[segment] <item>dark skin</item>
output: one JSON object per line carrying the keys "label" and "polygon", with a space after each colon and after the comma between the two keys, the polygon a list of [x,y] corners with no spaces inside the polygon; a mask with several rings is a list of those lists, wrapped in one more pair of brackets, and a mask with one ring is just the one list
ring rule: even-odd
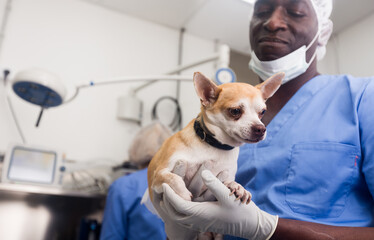
{"label": "dark skin", "polygon": [[[254,14],[250,26],[250,37],[251,47],[254,51],[259,59],[263,61],[268,61],[277,59],[299,48],[304,45],[308,45],[313,39],[317,31],[317,26],[318,22],[312,6],[308,0],[296,1],[288,0],[284,1],[261,0],[255,3]],[[281,86],[279,90],[267,102],[267,111],[261,121],[267,126],[274,117],[297,91],[301,87],[312,78],[318,75],[316,60],[314,60],[306,72],[289,82]],[[306,60],[309,62],[317,46],[316,41],[307,52]]]}
{"label": "dark skin", "polygon": [[[259,59],[263,61],[273,60],[281,57],[295,50],[304,45],[308,46],[316,34],[318,23],[317,18],[310,0],[258,0],[255,5],[253,17],[250,26],[250,37],[251,47]],[[345,240],[356,239],[365,240],[374,239],[374,228],[362,227],[338,227],[325,225],[302,221],[286,219],[280,218],[274,234],[271,239],[274,240],[282,239],[293,240],[309,240],[340,239]],[[281,86],[274,96],[267,101],[267,111],[261,121],[267,126],[276,115],[296,92],[307,82],[314,77],[318,75],[316,60],[314,60],[306,72],[294,79]],[[309,62],[317,46],[316,41],[307,52],[306,60]]]}

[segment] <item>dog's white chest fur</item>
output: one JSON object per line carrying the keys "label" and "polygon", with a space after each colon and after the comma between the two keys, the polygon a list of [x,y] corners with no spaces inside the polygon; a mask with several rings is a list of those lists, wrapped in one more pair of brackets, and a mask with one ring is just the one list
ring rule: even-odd
{"label": "dog's white chest fur", "polygon": [[173,172],[183,177],[186,184],[186,186],[193,195],[193,200],[198,201],[209,200],[205,198],[211,198],[206,196],[202,197],[201,194],[205,191],[205,187],[201,178],[201,171],[208,168],[214,175],[219,177],[221,181],[232,181],[234,180],[237,167],[237,159],[239,151],[238,147],[231,150],[221,150],[210,146],[206,144],[198,144],[200,145],[186,151],[181,150],[174,153],[169,160],[168,170]]}

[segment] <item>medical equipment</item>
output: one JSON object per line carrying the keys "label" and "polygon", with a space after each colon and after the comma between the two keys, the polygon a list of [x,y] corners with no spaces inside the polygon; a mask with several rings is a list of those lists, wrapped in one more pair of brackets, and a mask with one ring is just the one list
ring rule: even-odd
{"label": "medical equipment", "polygon": [[15,77],[12,82],[12,87],[14,92],[21,98],[33,104],[41,106],[41,110],[36,123],[36,127],[38,127],[43,113],[44,109],[51,107],[59,106],[63,101],[66,95],[66,91],[65,87],[61,82],[59,78],[55,75],[46,71],[38,69],[34,69],[31,71],[23,71],[18,73]]}
{"label": "medical equipment", "polygon": [[76,86],[75,93],[70,99],[66,100],[63,104],[67,103],[73,100],[78,94],[81,89],[90,87],[95,86],[121,83],[128,82],[133,82],[146,81],[146,83],[134,89],[130,96],[133,96],[140,90],[159,81],[192,81],[192,76],[180,75],[176,75],[180,72],[202,64],[214,61],[218,61],[217,62],[218,71],[222,68],[229,69],[230,54],[230,50],[229,46],[225,45],[221,45],[218,52],[213,55],[185,65],[179,66],[167,72],[163,75],[145,76],[132,76],[122,77],[111,79],[104,81],[92,81],[88,83]]}
{"label": "medical equipment", "polygon": [[16,144],[11,144],[8,149],[5,156],[2,168],[2,174],[1,179],[3,183],[17,183],[50,186],[60,186],[65,168],[62,161],[62,156],[59,151],[53,150],[47,148],[31,146],[32,145]]}
{"label": "medical equipment", "polygon": [[128,95],[122,96],[118,98],[117,103],[117,118],[122,120],[126,120],[133,121],[137,123],[140,123],[142,118],[142,114],[143,104],[141,100],[136,97],[134,92],[132,92]]}
{"label": "medical equipment", "polygon": [[169,96],[163,96],[156,101],[152,109],[152,120],[155,121],[159,120],[159,117],[157,112],[157,108],[160,103],[165,100],[169,100],[170,101],[174,104],[176,109],[175,112],[175,113],[171,122],[168,126],[170,128],[174,131],[181,129],[182,121],[182,114],[181,110],[180,105],[177,99]]}
{"label": "medical equipment", "polygon": [[232,69],[228,68],[221,68],[217,70],[215,76],[216,83],[220,85],[221,84],[233,82],[235,82],[236,78],[236,76]]}
{"label": "medical equipment", "polygon": [[[66,99],[66,89],[57,76],[40,69],[30,69],[19,72],[11,81],[13,91],[21,98],[28,102],[41,106],[41,111],[37,120],[36,126],[39,125],[44,109],[57,106],[71,102],[79,93],[81,89],[90,87],[103,85],[133,82],[146,81],[146,83],[132,90],[128,96],[121,97],[118,101],[119,105],[117,113],[118,118],[133,121],[140,123],[142,116],[142,102],[136,97],[136,93],[140,90],[158,81],[193,81],[191,76],[176,75],[180,72],[198,65],[213,61],[217,61],[218,70],[216,76],[217,83],[230,82],[235,81],[235,75],[232,70],[228,67],[230,59],[230,48],[226,45],[221,45],[217,53],[195,62],[176,67],[163,75],[139,76],[130,76],[111,79],[104,81],[94,81],[76,86],[74,94],[68,99]],[[11,110],[13,109],[9,99],[7,100]],[[12,115],[17,124],[17,121],[14,112]],[[4,74],[4,80],[9,75]],[[20,128],[18,127],[21,136]]]}
{"label": "medical equipment", "polygon": [[34,69],[31,71],[22,71],[17,74],[14,78],[12,82],[12,87],[15,93],[21,98],[33,104],[41,106],[42,108],[53,107],[60,105],[63,101],[66,95],[66,91],[65,87],[57,76],[44,70],[38,69]]}
{"label": "medical equipment", "polygon": [[26,144],[11,144],[5,154],[2,169],[1,182],[7,184],[30,185],[56,188],[74,191],[104,193],[113,179],[109,178],[113,168],[105,161],[93,161],[80,163],[70,160],[66,160],[62,152],[48,148]]}

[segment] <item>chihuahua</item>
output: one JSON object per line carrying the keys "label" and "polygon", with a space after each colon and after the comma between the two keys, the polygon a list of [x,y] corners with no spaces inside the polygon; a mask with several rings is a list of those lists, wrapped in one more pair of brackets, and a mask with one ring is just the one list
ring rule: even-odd
{"label": "chihuahua", "polygon": [[[162,184],[167,183],[179,195],[184,199],[191,201],[215,201],[214,195],[208,191],[201,178],[202,170],[208,169],[229,188],[231,192],[243,203],[249,204],[252,195],[240,185],[234,181],[237,168],[237,159],[239,152],[239,146],[245,143],[256,143],[266,138],[266,126],[260,121],[266,110],[265,102],[278,90],[284,77],[284,73],[278,73],[260,84],[255,86],[244,83],[227,83],[218,86],[212,81],[197,71],[193,77],[194,86],[201,103],[201,113],[183,129],[167,139],[153,158],[148,167],[148,193],[153,204],[157,204],[153,198],[153,191],[158,194],[162,194]],[[169,239],[221,239],[222,235],[207,233],[201,233],[180,227],[175,223],[164,220],[166,232]],[[159,205],[154,207],[159,210]]]}

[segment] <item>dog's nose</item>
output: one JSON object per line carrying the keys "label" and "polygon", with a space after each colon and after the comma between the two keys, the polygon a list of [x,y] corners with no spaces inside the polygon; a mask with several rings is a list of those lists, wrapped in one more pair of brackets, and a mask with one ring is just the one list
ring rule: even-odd
{"label": "dog's nose", "polygon": [[256,137],[261,137],[265,134],[266,130],[266,127],[264,125],[256,124],[258,125],[253,125],[252,127],[252,131],[253,135],[258,136]]}

